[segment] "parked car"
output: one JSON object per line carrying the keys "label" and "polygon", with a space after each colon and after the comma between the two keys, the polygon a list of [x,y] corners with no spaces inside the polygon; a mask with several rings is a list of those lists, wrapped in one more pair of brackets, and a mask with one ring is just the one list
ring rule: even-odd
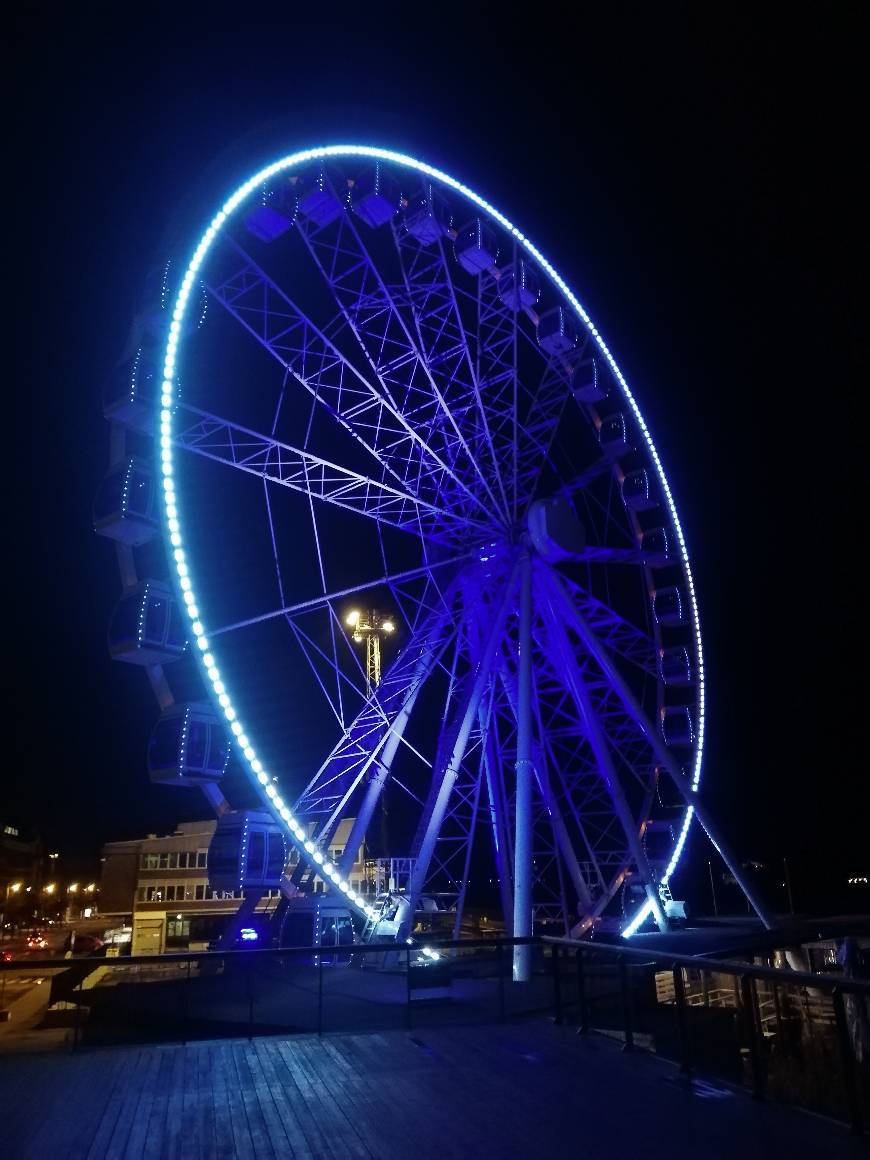
{"label": "parked car", "polygon": [[91,954],[100,950],[104,944],[102,939],[95,935],[83,934],[78,934],[75,939],[74,954]]}

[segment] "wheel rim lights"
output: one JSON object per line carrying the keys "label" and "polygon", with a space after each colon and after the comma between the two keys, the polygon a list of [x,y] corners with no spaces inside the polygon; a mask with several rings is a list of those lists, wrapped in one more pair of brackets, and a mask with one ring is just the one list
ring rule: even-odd
{"label": "wheel rim lights", "polygon": [[[209,223],[190,259],[175,298],[164,355],[160,408],[160,463],[163,479],[164,512],[179,586],[203,667],[216,699],[246,761],[249,773],[269,807],[279,816],[298,851],[315,872],[323,868],[331,883],[368,919],[377,912],[358,896],[351,885],[315,862],[304,830],[275,789],[271,778],[258,759],[221,680],[221,676],[197,607],[182,538],[172,456],[172,409],[176,389],[176,361],[183,322],[196,277],[218,233],[235,210],[258,188],[281,172],[312,161],[341,156],[367,157],[407,167],[438,181],[469,199],[507,231],[551,278],[584,323],[621,388],[647,444],[669,510],[678,542],[690,600],[698,670],[698,740],[691,782],[694,793],[700,781],[705,730],[704,667],[698,608],[687,548],[673,496],[647,425],[626,381],[602,337],[579,300],[543,254],[498,210],[457,179],[411,156],[373,146],[355,145],[334,145],[295,152],[260,170],[235,190]],[[677,866],[685,844],[694,810],[688,805],[677,842],[660,884],[666,887]],[[649,902],[642,905],[622,932],[629,938],[653,910]]]}

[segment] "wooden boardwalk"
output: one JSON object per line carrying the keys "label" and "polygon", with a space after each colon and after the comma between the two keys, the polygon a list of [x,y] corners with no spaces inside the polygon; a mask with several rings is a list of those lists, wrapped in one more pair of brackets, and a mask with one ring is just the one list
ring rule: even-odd
{"label": "wooden boardwalk", "polygon": [[785,1154],[829,1158],[867,1156],[867,1141],[848,1138],[846,1129],[797,1111],[754,1102],[746,1095],[718,1085],[682,1081],[672,1067],[642,1053],[624,1054],[614,1042],[540,1020],[483,1027],[430,1029],[408,1032],[233,1039],[178,1045],[111,1048],[0,1059],[0,1150],[7,1160],[145,1157],[159,1159],[298,1157],[314,1160],[422,1160],[534,1158],[547,1155],[605,1160],[642,1156],[647,1160],[765,1160]]}

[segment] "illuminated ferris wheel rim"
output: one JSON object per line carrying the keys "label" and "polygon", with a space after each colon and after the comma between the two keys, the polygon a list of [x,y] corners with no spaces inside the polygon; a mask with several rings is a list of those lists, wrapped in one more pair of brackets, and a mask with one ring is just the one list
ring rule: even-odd
{"label": "illuminated ferris wheel rim", "polygon": [[[199,661],[211,690],[246,762],[246,770],[267,806],[282,821],[302,857],[323,873],[365,917],[372,918],[373,910],[308,839],[303,826],[275,788],[271,775],[266,771],[233,707],[199,612],[185,552],[173,466],[172,415],[177,390],[176,367],[185,316],[199,270],[223,226],[256,190],[278,174],[312,162],[344,157],[364,158],[408,168],[462,195],[498,224],[552,281],[581,320],[620,387],[646,443],[679,546],[679,559],[686,581],[697,666],[697,729],[690,789],[696,791],[700,782],[705,728],[704,668],[698,606],[685,538],[668,480],[647,424],[625,378],[603,338],[585,308],[555,268],[528,238],[488,201],[454,177],[407,154],[369,145],[338,144],[296,151],[257,171],[235,190],[209,222],[188,263],[175,297],[163,356],[159,443],[164,513],[177,586],[189,619]],[[688,806],[661,884],[666,887],[680,859],[693,814],[693,805]],[[649,900],[638,909],[622,933],[629,936],[654,909]]]}

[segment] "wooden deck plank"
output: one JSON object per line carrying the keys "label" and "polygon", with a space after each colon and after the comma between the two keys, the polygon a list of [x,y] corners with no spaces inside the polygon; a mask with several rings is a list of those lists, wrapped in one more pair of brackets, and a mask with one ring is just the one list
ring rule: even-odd
{"label": "wooden deck plank", "polygon": [[274,1157],[276,1153],[256,1090],[255,1082],[252,1076],[250,1066],[245,1056],[245,1042],[233,1041],[230,1052],[240,1094],[245,1110],[252,1147],[257,1157]]}
{"label": "wooden deck plank", "polygon": [[202,1047],[203,1068],[208,1079],[208,1095],[214,1132],[215,1157],[219,1160],[231,1160],[236,1154],[228,1098],[217,1051],[211,1043]]}
{"label": "wooden deck plank", "polygon": [[232,1041],[221,1041],[215,1045],[214,1052],[216,1085],[214,1098],[223,1100],[228,1111],[228,1118],[234,1146],[234,1157],[252,1158],[256,1156],[252,1142],[244,1102],[238,1087],[237,1075],[232,1056]]}
{"label": "wooden deck plank", "polygon": [[274,1049],[270,1050],[268,1039],[254,1039],[252,1043],[264,1081],[267,1085],[294,1156],[304,1160],[315,1160],[320,1154],[314,1151],[304,1129],[299,1113],[299,1101],[294,1085],[287,1084],[276,1066]]}
{"label": "wooden deck plank", "polygon": [[301,1142],[303,1152],[307,1152],[307,1144],[292,1118],[285,1119],[281,1114],[276,1103],[272,1089],[272,1083],[265,1073],[255,1042],[251,1040],[244,1044],[243,1053],[273,1148],[278,1156],[298,1155],[298,1146]]}
{"label": "wooden deck plank", "polygon": [[[298,1094],[300,1105],[305,1111],[304,1124],[306,1133],[317,1154],[330,1160],[349,1160],[360,1156],[359,1141],[350,1139],[345,1123],[335,1118],[335,1110],[331,1099],[325,1099],[319,1084],[313,1079],[300,1054],[300,1046],[311,1036],[300,1036],[276,1043],[277,1051]],[[367,1156],[367,1150],[361,1154]]]}
{"label": "wooden deck plank", "polygon": [[324,1083],[324,1063],[321,1038],[305,1037],[296,1044],[299,1067],[306,1073],[311,1089],[320,1101],[321,1113],[327,1125],[327,1135],[339,1141],[348,1154],[358,1160],[370,1160],[372,1154],[360,1135],[356,1118],[348,1106],[347,1093],[340,1089],[336,1095]]}
{"label": "wooden deck plank", "polygon": [[142,1154],[144,1160],[159,1160],[162,1151],[163,1129],[166,1118],[169,1099],[169,1090],[174,1067],[174,1057],[179,1049],[173,1046],[159,1048],[160,1064],[154,1083],[149,1109]]}
{"label": "wooden deck plank", "polygon": [[383,1138],[377,1129],[377,1122],[373,1105],[364,1113],[359,1109],[357,1095],[349,1073],[344,1066],[337,1063],[333,1054],[326,1051],[326,1039],[319,1042],[310,1042],[298,1045],[301,1064],[306,1067],[313,1083],[320,1090],[322,1102],[331,1104],[335,1115],[330,1120],[330,1131],[337,1131],[342,1139],[349,1147],[353,1147],[352,1141],[356,1140],[360,1148],[364,1150],[361,1154],[380,1158],[386,1155]]}
{"label": "wooden deck plank", "polygon": [[205,1160],[216,1160],[218,1155],[215,1113],[212,1092],[212,1081],[208,1065],[208,1053],[206,1045],[198,1044],[192,1051],[191,1068],[196,1077],[197,1103],[195,1112],[200,1156]]}
{"label": "wooden deck plank", "polygon": [[184,1105],[183,1088],[186,1052],[183,1045],[179,1045],[173,1049],[172,1067],[169,1079],[166,1108],[166,1118],[162,1129],[163,1145],[161,1151],[161,1160],[179,1160],[183,1153],[183,1119]]}
{"label": "wooden deck plank", "polygon": [[[208,1122],[202,1117],[207,1101],[201,1096],[199,1083],[198,1062],[201,1051],[200,1043],[185,1045],[182,1052],[183,1057],[182,1080],[182,1135],[186,1138],[192,1136],[195,1142],[195,1154],[202,1160],[208,1156]],[[188,1151],[185,1143],[184,1154]]]}
{"label": "wooden deck plank", "polygon": [[[326,1087],[339,1099],[343,1100],[346,1110],[352,1115],[356,1130],[372,1154],[380,1159],[407,1156],[409,1135],[406,1110],[397,1104],[392,1090],[381,1083],[378,1074],[361,1069],[356,1058],[344,1041],[327,1038],[322,1041],[316,1054],[312,1053],[314,1064],[321,1063],[318,1070]],[[449,1160],[451,1149],[444,1149],[445,1160]]]}
{"label": "wooden deck plank", "polygon": [[145,1143],[152,1104],[161,1062],[161,1055],[153,1049],[149,1049],[145,1052],[148,1062],[147,1068],[141,1077],[141,1084],[136,1105],[131,1109],[129,1126],[126,1139],[124,1143],[123,1157],[137,1160],[144,1155]]}
{"label": "wooden deck plank", "polygon": [[286,1128],[300,1156],[324,1157],[320,1127],[312,1120],[308,1107],[288,1071],[274,1040],[258,1040],[257,1048],[264,1072],[270,1082],[279,1111],[286,1122]]}
{"label": "wooden deck plank", "polygon": [[141,1049],[134,1049],[135,1054],[125,1059],[124,1066],[113,1069],[113,1088],[87,1153],[88,1160],[101,1160],[111,1154],[115,1156],[123,1154],[118,1148],[118,1142],[122,1136],[125,1140],[128,1133],[130,1105],[136,1103],[141,1082],[141,1073],[148,1069],[148,1051]]}

